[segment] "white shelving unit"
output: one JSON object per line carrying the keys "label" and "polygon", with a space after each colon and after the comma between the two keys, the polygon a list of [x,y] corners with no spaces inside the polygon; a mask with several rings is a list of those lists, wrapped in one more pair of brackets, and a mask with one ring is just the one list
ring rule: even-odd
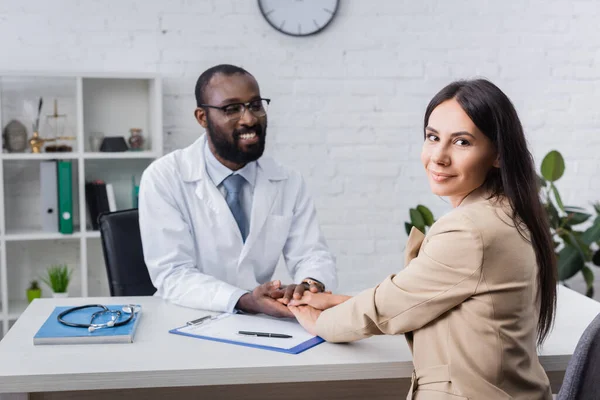
{"label": "white shelving unit", "polygon": [[[22,153],[0,153],[0,314],[2,336],[27,307],[26,290],[31,280],[38,280],[42,288],[42,297],[51,297],[51,290],[43,285],[39,279],[51,264],[66,263],[74,271],[69,290],[70,296],[109,296],[105,267],[98,231],[92,230],[85,200],[85,182],[99,178],[113,184],[118,209],[132,208],[132,179],[138,184],[143,170],[155,159],[162,155],[162,89],[160,76],[145,74],[84,74],[0,72],[0,130],[11,120],[16,118],[28,128],[28,139],[32,133],[31,122],[24,113],[23,103],[27,101],[36,106],[41,96],[44,100],[40,121],[40,137],[51,137],[49,127],[43,123],[45,116],[53,113],[54,99],[58,100],[59,114],[67,114],[64,136],[75,136],[76,140],[59,142],[72,146],[73,151],[66,153],[51,152],[35,154],[28,149]],[[74,234],[44,232],[41,227],[41,217],[39,163],[44,160],[71,160],[73,171],[73,204]],[[130,128],[141,128],[145,141],[143,150],[111,153],[91,149],[90,138],[100,132],[105,136],[121,136],[128,140]]]}

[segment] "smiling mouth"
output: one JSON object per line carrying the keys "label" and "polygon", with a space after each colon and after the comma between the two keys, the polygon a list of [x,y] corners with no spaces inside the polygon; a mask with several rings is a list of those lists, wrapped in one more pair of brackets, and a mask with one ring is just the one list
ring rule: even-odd
{"label": "smiling mouth", "polygon": [[451,178],[455,177],[457,175],[452,175],[448,174],[433,172],[435,171],[430,171],[430,173],[434,181],[435,180],[437,182],[443,182],[450,179]]}
{"label": "smiling mouth", "polygon": [[238,136],[240,141],[256,141],[258,138],[258,134],[257,136],[256,132],[247,132],[249,133],[245,133]]}

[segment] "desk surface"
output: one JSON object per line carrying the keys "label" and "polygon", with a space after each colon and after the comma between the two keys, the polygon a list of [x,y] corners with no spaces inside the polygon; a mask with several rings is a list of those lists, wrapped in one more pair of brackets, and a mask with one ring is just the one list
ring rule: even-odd
{"label": "desk surface", "polygon": [[[410,377],[412,370],[411,354],[403,336],[380,336],[348,344],[336,344],[324,343],[297,355],[292,355],[168,334],[168,330],[207,313],[170,304],[154,297],[102,298],[37,299],[30,305],[0,343],[0,393],[69,390],[84,390],[240,384],[394,378]],[[143,313],[133,344],[33,346],[32,338],[56,305],[80,305],[89,303],[115,304],[136,303],[143,305]],[[564,371],[579,338],[589,323],[600,311],[600,304],[560,285],[559,290],[557,316],[555,327],[540,353],[540,359],[546,371]]]}

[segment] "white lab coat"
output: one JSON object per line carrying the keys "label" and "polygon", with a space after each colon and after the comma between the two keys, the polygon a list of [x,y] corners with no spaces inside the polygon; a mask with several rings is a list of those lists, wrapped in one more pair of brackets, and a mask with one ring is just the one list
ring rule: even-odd
{"label": "white lab coat", "polygon": [[335,258],[329,251],[317,221],[315,208],[301,175],[276,163],[271,157],[263,156],[257,162],[257,170],[249,233],[245,244],[237,225],[225,200],[206,172],[203,148],[206,140],[204,135],[187,148],[175,151],[153,162],[143,173],[140,184],[139,203],[140,228],[145,260],[157,295],[183,306],[208,310],[231,312],[242,294],[271,279],[281,254],[295,283],[299,283],[307,276],[323,282],[328,290],[335,290],[337,283]]}

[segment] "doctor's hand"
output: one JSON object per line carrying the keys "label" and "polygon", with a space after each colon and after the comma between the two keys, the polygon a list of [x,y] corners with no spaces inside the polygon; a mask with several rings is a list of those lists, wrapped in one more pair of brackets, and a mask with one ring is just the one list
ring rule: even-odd
{"label": "doctor's hand", "polygon": [[255,288],[251,293],[247,293],[241,296],[237,303],[235,308],[251,314],[263,313],[272,316],[282,318],[282,317],[293,318],[294,316],[288,308],[288,307],[274,299],[271,295],[271,293],[278,290],[281,285],[279,281],[274,281],[272,282],[267,282]]}
{"label": "doctor's hand", "polygon": [[344,302],[350,298],[350,296],[342,295],[335,295],[330,292],[320,293],[314,293],[306,291],[300,299],[293,299],[289,302],[288,306],[300,306],[307,305],[319,310],[325,310],[332,307],[336,306]]}
{"label": "doctor's hand", "polygon": [[[320,291],[320,290],[316,285],[312,284],[308,288],[306,284],[289,284],[291,285],[282,286],[277,290],[273,290],[270,294],[272,298],[277,299],[281,303],[287,305],[294,299],[298,300],[302,298],[305,293],[316,293]],[[279,282],[278,280],[273,282]],[[331,293],[330,291],[325,293]]]}
{"label": "doctor's hand", "polygon": [[300,324],[306,331],[313,335],[317,336],[316,329],[316,322],[322,311],[309,306],[289,306],[289,308]]}

